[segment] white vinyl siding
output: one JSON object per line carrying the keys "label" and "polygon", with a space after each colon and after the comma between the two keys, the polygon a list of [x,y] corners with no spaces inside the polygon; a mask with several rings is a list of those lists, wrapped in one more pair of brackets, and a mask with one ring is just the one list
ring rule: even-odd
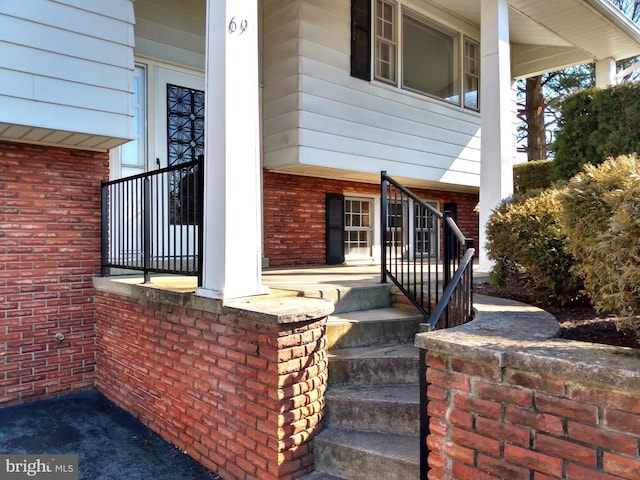
{"label": "white vinyl siding", "polygon": [[125,142],[133,136],[132,108],[133,31],[134,15],[131,0],[111,0],[107,2],[92,0],[30,0],[26,2],[0,2],[0,82],[0,138],[46,144],[104,150]]}
{"label": "white vinyl siding", "polygon": [[[378,82],[367,82],[350,76],[350,0],[298,0],[294,2],[265,2],[264,77],[264,134],[265,166],[274,170],[376,182],[382,169],[394,176],[418,180],[435,188],[442,183],[475,188],[479,186],[480,162],[479,114],[444,102]],[[268,11],[275,5],[281,5],[282,11]],[[299,17],[299,31],[295,28]]]}
{"label": "white vinyl siding", "polygon": [[263,148],[266,159],[273,158],[275,162],[290,164],[296,163],[299,157],[299,107],[300,103],[299,88],[299,13],[299,1],[272,0],[263,4],[263,34],[261,49],[263,57],[261,64],[263,88],[262,92]]}
{"label": "white vinyl siding", "polygon": [[135,30],[136,36],[135,54],[139,56],[150,58],[201,71],[205,68],[206,0],[134,0],[136,20]]}

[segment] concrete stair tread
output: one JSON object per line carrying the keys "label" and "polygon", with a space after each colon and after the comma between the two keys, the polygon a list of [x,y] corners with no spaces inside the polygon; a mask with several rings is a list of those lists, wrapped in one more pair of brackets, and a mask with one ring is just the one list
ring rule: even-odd
{"label": "concrete stair tread", "polygon": [[326,429],[316,437],[316,441],[322,443],[331,443],[347,449],[355,449],[365,452],[384,457],[392,458],[404,461],[408,463],[419,464],[419,455],[420,449],[419,436],[391,434],[387,433],[332,429]]}
{"label": "concrete stair tread", "polygon": [[345,480],[345,479],[321,472],[312,472],[300,478],[300,480]]}
{"label": "concrete stair tread", "polygon": [[382,478],[390,480],[410,480],[417,479],[419,475],[419,463],[420,453],[419,436],[335,429],[329,428],[320,433],[315,440],[315,448],[318,454],[316,458],[316,470],[325,472],[352,480],[368,480],[372,478]]}
{"label": "concrete stair tread", "polygon": [[361,386],[339,385],[333,385],[327,390],[326,399],[344,399],[380,403],[402,403],[419,405],[420,399],[419,384],[399,384],[397,385],[365,385]]}
{"label": "concrete stair tread", "polygon": [[416,313],[392,307],[376,308],[329,315],[327,326],[327,333],[328,349],[330,350],[378,345],[378,346],[412,342],[420,328],[420,323],[424,322],[424,318]]}
{"label": "concrete stair tread", "polygon": [[329,352],[329,358],[354,359],[376,358],[380,359],[389,358],[419,358],[419,349],[411,343],[406,343],[387,346],[381,346],[359,347],[340,349],[334,349]]}
{"label": "concrete stair tread", "polygon": [[328,317],[328,324],[347,323],[385,322],[399,320],[415,319],[419,320],[423,318],[418,314],[414,312],[409,312],[405,310],[392,307],[385,308],[380,308],[341,313],[332,315]]}

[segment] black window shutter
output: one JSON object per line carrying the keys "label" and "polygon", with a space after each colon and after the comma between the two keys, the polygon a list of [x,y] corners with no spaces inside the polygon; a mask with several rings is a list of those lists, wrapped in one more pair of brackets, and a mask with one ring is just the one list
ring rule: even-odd
{"label": "black window shutter", "polygon": [[351,7],[351,76],[365,80],[371,80],[371,0],[352,0]]}
{"label": "black window shutter", "polygon": [[340,264],[344,263],[344,196],[340,194],[326,194],[326,260],[327,264]]}

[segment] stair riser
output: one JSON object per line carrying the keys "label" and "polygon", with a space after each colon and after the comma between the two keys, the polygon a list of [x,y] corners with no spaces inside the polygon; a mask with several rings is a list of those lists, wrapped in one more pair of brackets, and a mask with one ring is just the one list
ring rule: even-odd
{"label": "stair riser", "polygon": [[329,361],[329,384],[372,385],[384,385],[417,383],[419,374],[419,364],[417,359],[411,358],[396,358],[391,360],[387,358],[334,358]]}
{"label": "stair riser", "polygon": [[325,288],[321,290],[306,290],[298,292],[300,296],[312,298],[322,298],[330,301],[335,305],[334,314],[390,307],[392,303],[389,283],[363,287],[341,287],[333,289]]}
{"label": "stair riser", "polygon": [[333,398],[328,401],[324,423],[326,428],[338,428],[346,430],[356,430],[376,432],[395,433],[402,435],[418,435],[420,431],[420,409],[419,405],[412,404],[371,402],[348,399],[337,399]]}
{"label": "stair riser", "polygon": [[425,320],[419,319],[408,319],[406,320],[397,320],[385,322],[365,322],[361,323],[339,322],[329,322],[327,330],[328,349],[335,349],[361,347],[376,345],[390,345],[398,343],[409,343],[413,342],[415,336],[419,331],[419,324]]}
{"label": "stair riser", "polygon": [[326,428],[348,429],[366,431],[384,432],[405,435],[419,435],[419,405],[415,404],[365,401],[352,399],[343,399],[331,398],[327,400],[326,415],[324,421]]}
{"label": "stair riser", "polygon": [[365,451],[361,451],[317,441],[314,447],[315,453],[315,469],[349,480],[370,480],[374,479],[395,480],[417,480],[419,476],[419,465],[376,455]]}

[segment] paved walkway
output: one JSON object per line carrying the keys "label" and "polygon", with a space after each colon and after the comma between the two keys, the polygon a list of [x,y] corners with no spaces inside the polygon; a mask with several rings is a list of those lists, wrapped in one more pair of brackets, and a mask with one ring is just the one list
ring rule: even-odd
{"label": "paved walkway", "polygon": [[132,416],[95,391],[90,391],[57,399],[0,409],[0,454],[79,454],[79,480],[221,480],[144,426]]}

